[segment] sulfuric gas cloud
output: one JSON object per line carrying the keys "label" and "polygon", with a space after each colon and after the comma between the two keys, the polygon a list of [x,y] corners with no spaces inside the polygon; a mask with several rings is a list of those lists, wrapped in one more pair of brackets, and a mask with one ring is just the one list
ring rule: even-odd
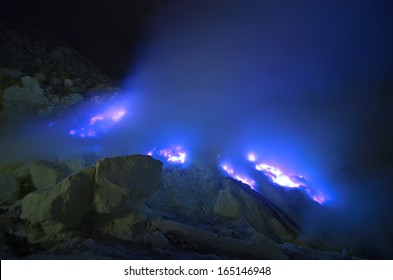
{"label": "sulfuric gas cloud", "polygon": [[[233,168],[241,168],[248,153],[256,153],[261,161],[289,173],[303,176],[327,198],[324,215],[310,213],[301,236],[306,239],[319,238],[331,245],[362,249],[378,257],[393,257],[392,197],[393,193],[393,128],[392,124],[393,58],[393,19],[390,15],[388,1],[233,1],[168,1],[157,9],[146,22],[143,43],[139,44],[138,59],[123,82],[127,101],[101,105],[92,111],[88,105],[57,121],[56,133],[41,126],[52,122],[46,119],[38,124],[24,125],[11,135],[18,135],[19,144],[9,137],[13,147],[21,147],[27,138],[40,148],[33,153],[27,149],[15,148],[15,153],[33,157],[44,154],[70,155],[88,151],[107,153],[146,153],[159,146],[180,145],[188,151],[187,157],[199,155],[215,157],[217,164],[226,159]],[[121,120],[93,137],[79,137],[95,116],[105,114],[112,105],[121,110]],[[95,118],[91,126],[95,128],[103,122],[100,118]],[[107,119],[118,116],[108,112]]]}
{"label": "sulfuric gas cloud", "polygon": [[151,139],[162,141],[180,141],[196,150],[208,147],[216,151],[219,156],[229,158],[233,166],[244,164],[241,159],[250,151],[256,152],[263,161],[286,171],[303,175],[329,199],[326,217],[310,215],[304,231],[305,239],[317,235],[330,244],[377,249],[384,256],[393,256],[393,231],[391,226],[393,157],[391,144],[393,139],[391,96],[393,86],[392,19],[388,13],[388,3],[384,1],[334,1],[323,2],[305,1],[171,1],[157,12],[147,28],[147,40],[140,52],[140,62],[125,82],[127,88],[140,94],[141,110],[138,114],[139,128]]}

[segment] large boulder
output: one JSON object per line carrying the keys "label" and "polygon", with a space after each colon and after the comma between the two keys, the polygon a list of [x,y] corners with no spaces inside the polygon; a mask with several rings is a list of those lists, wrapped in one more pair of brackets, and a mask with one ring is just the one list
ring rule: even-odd
{"label": "large boulder", "polygon": [[[30,164],[13,164],[0,167],[0,177],[3,176],[8,177],[8,179],[4,178],[0,179],[0,183],[2,180],[4,188],[4,179],[7,183],[9,187],[10,185],[9,183],[11,179],[11,185],[17,186],[9,189],[13,192],[12,198],[8,201],[12,204],[16,200],[22,199],[25,195],[31,192],[36,190],[32,184],[29,172],[30,168]],[[5,194],[5,189],[0,193]],[[16,198],[14,192],[16,188]]]}
{"label": "large boulder", "polygon": [[142,205],[137,205],[131,209],[124,211],[120,213],[108,215],[100,215],[96,217],[94,224],[94,230],[95,232],[105,236],[112,236],[120,240],[125,240],[135,242],[142,242],[146,237],[151,232],[149,224],[152,219],[152,213],[146,206]]}
{"label": "large boulder", "polygon": [[19,183],[15,175],[11,173],[0,173],[0,204],[7,202],[11,202],[17,199],[17,197],[19,189]]}
{"label": "large boulder", "polygon": [[98,213],[111,214],[118,213],[126,209],[131,207],[136,203],[149,196],[159,189],[162,167],[162,163],[149,156],[139,155],[131,155],[129,156],[121,156],[103,159],[98,162],[96,168],[96,177],[95,175],[96,187],[94,197],[94,203],[95,209]]}
{"label": "large boulder", "polygon": [[186,217],[191,220],[208,221],[210,220],[212,212],[217,196],[221,177],[215,173],[215,166],[210,166],[204,162],[195,159],[187,165],[187,168],[172,167],[165,167],[162,174],[161,185],[160,189],[153,195],[146,200],[146,204],[156,209],[160,209],[172,213]]}
{"label": "large boulder", "polygon": [[30,167],[29,173],[34,187],[38,190],[44,189],[53,186],[61,181],[73,172],[65,165],[56,162],[43,160],[39,160],[34,162]]}
{"label": "large boulder", "polygon": [[66,178],[61,182],[53,187],[45,190],[39,190],[26,195],[22,202],[22,209],[21,218],[29,220],[31,223],[53,224],[58,225],[57,228],[64,228],[78,226],[92,209],[92,205],[94,188],[94,180],[95,168],[89,168]]}
{"label": "large boulder", "polygon": [[20,82],[21,86],[17,85],[12,85],[5,89],[3,95],[3,103],[5,108],[7,109],[8,113],[13,113],[17,115],[29,111],[34,110],[40,107],[49,105],[50,101],[44,94],[43,89],[41,88],[37,79],[30,76],[23,76]]}

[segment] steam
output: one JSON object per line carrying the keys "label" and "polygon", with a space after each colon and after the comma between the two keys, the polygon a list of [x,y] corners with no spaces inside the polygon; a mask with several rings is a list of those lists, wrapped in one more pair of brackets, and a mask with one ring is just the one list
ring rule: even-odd
{"label": "steam", "polygon": [[185,1],[173,1],[158,12],[149,28],[149,36],[141,54],[141,62],[125,83],[126,87],[139,90],[141,98],[141,126],[148,128],[149,136],[164,141],[169,139],[185,143],[195,150],[209,147],[216,150],[219,156],[232,157],[231,166],[226,165],[227,171],[235,170],[248,151],[254,151],[263,161],[289,174],[301,174],[330,201],[324,215],[310,213],[307,224],[303,225],[305,238],[321,237],[331,245],[375,249],[384,256],[392,256],[393,234],[391,223],[392,167],[392,149],[387,138],[392,140],[391,110],[387,107],[389,90],[386,86],[391,77],[393,57],[390,50],[392,46],[390,18],[384,11],[384,3],[364,2],[354,5],[349,1],[335,1],[323,4],[310,1],[278,1],[198,1],[198,5]]}
{"label": "steam", "polygon": [[188,152],[187,159],[206,148],[214,150],[214,157],[231,157],[231,164],[227,169],[237,168],[250,150],[256,153],[261,160],[288,174],[304,175],[309,183],[326,196],[330,202],[323,213],[310,213],[302,236],[307,239],[320,238],[332,245],[374,251],[377,257],[393,257],[392,203],[393,141],[391,100],[393,64],[392,20],[384,3],[376,1],[328,1],[324,3],[313,1],[214,1],[170,1],[154,14],[146,31],[147,40],[140,50],[140,61],[123,84],[129,98],[124,118],[98,137],[83,139],[70,135],[72,119],[77,116],[86,123],[100,111],[105,112],[110,104],[103,104],[92,111],[88,103],[60,119],[55,132],[42,125],[52,120],[44,120],[19,126],[0,140],[1,157],[0,164],[12,159],[34,158],[53,155],[66,156],[91,151],[103,153],[146,153],[153,148],[180,145]]}

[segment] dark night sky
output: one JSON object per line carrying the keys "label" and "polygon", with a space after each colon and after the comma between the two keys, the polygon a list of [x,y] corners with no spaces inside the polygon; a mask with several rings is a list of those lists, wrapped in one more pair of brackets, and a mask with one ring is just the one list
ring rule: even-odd
{"label": "dark night sky", "polygon": [[135,1],[115,0],[110,1],[76,0],[70,0],[61,2],[44,0],[33,1],[21,0],[3,2],[0,11],[0,18],[17,25],[33,25],[65,41],[100,67],[109,76],[117,80],[121,79],[128,70],[131,60],[136,59],[134,55],[139,41],[143,39],[148,17],[152,12],[166,2],[154,0]]}
{"label": "dark night sky", "polygon": [[368,235],[381,241],[379,249],[393,256],[393,230],[391,222],[393,187],[393,24],[391,1],[354,0],[308,1],[237,1],[233,0],[191,1],[159,0],[131,1],[16,1],[2,4],[1,17],[21,24],[35,24],[61,38],[98,65],[108,75],[141,94],[141,111],[138,122],[149,129],[139,135],[164,138],[163,133],[179,131],[189,133],[194,142],[206,142],[221,146],[223,152],[233,151],[241,144],[246,147],[265,146],[259,151],[268,157],[278,156],[315,174],[320,174],[329,184],[338,201],[337,221],[330,217],[320,229],[348,240],[359,234],[355,239],[369,242]]}

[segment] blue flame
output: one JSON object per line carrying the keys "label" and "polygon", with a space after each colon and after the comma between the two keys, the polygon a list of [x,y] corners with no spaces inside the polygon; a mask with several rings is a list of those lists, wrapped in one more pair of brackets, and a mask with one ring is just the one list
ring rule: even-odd
{"label": "blue flame", "polygon": [[83,138],[93,138],[97,137],[101,134],[106,132],[114,125],[118,122],[126,115],[127,111],[125,106],[111,106],[101,111],[96,114],[90,116],[80,122],[78,126],[69,130],[69,135],[76,136]]}
{"label": "blue flame", "polygon": [[[327,198],[320,192],[311,187],[307,179],[301,175],[288,175],[278,168],[268,164],[264,163],[258,163],[255,153],[249,153],[247,156],[247,160],[252,163],[252,169],[262,173],[267,177],[275,184],[282,187],[289,188],[298,188],[302,190],[313,200],[320,204],[325,202]],[[253,190],[258,185],[255,179],[245,174],[250,173],[250,171],[246,172],[237,170],[230,165],[226,162],[219,164],[223,171],[232,178],[250,186]],[[243,162],[242,167],[243,171],[248,166]]]}
{"label": "blue flame", "polygon": [[154,149],[148,152],[147,155],[163,160],[163,161],[171,164],[182,165],[186,162],[187,154],[187,152],[180,146],[171,146],[161,149]]}
{"label": "blue flame", "polygon": [[249,186],[250,186],[251,189],[255,189],[254,188],[256,184],[255,180],[252,179],[245,175],[241,174],[236,171],[227,163],[223,163],[222,165],[221,163],[221,168],[231,177],[234,179],[239,181]]}

